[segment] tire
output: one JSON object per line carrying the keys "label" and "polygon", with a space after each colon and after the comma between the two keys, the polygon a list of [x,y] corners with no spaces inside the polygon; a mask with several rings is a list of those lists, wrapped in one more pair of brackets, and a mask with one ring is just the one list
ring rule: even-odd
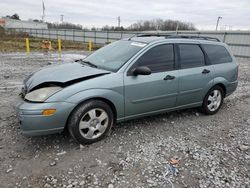
{"label": "tire", "polygon": [[208,115],[212,115],[218,112],[221,107],[223,103],[224,97],[224,91],[220,86],[216,85],[217,86],[212,87],[207,93],[203,101],[202,108],[202,112]]}
{"label": "tire", "polygon": [[110,130],[113,125],[114,120],[114,116],[112,111],[109,105],[102,101],[98,100],[91,100],[79,105],[71,114],[68,120],[68,122],[67,126],[70,134],[78,143],[83,144],[89,144],[94,143],[104,138],[108,134]]}

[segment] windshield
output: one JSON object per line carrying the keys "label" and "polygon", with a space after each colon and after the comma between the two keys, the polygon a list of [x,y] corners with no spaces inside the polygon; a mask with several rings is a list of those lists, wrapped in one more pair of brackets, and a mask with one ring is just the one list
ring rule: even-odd
{"label": "windshield", "polygon": [[114,42],[98,50],[84,59],[84,61],[91,63],[97,67],[103,69],[113,71],[117,71],[121,67],[133,56],[146,45],[145,43],[129,41],[121,40],[120,41]]}

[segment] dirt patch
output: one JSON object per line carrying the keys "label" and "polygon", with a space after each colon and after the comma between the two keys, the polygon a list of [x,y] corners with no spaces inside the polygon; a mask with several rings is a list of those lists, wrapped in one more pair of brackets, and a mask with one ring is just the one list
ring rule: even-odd
{"label": "dirt patch", "polygon": [[[17,32],[13,30],[4,32],[6,31],[4,29],[0,27],[0,52],[17,52],[17,51],[21,52],[25,52],[26,50],[26,40],[27,36],[29,38],[30,50],[32,52],[44,52],[48,51],[48,49],[44,49],[42,48],[43,42],[43,40],[49,40],[51,43],[52,50],[49,50],[53,53],[55,53],[58,49],[58,40],[52,39],[42,38],[38,38],[27,35],[27,33]],[[87,43],[65,40],[61,40],[61,47],[63,51],[68,50],[66,51],[75,50],[88,50],[88,45]],[[101,47],[103,45],[96,44],[92,44],[93,48],[95,50]]]}

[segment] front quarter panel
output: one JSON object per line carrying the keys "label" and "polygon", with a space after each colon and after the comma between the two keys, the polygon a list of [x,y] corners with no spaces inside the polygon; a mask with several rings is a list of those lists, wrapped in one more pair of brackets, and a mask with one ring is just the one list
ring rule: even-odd
{"label": "front quarter panel", "polygon": [[85,90],[75,94],[68,98],[65,102],[73,103],[78,104],[87,100],[95,98],[102,98],[108,100],[113,103],[116,109],[117,115],[117,119],[118,121],[122,119],[124,116],[124,98],[122,94],[122,93],[113,90],[105,89],[91,89],[89,90]]}
{"label": "front quarter panel", "polygon": [[124,104],[123,89],[124,91],[123,84],[123,74],[121,73],[112,73],[110,74],[104,75],[102,76],[87,80],[82,81],[71,85],[64,88],[63,89],[46,100],[46,102],[67,102],[76,104],[76,105],[85,101],[89,99],[96,98],[102,98],[108,100],[113,103],[116,109],[117,113],[117,117],[118,119],[123,117],[124,115]]}

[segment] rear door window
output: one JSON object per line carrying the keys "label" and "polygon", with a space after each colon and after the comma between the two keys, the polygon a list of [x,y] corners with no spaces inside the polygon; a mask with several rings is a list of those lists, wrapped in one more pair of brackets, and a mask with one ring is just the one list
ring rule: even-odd
{"label": "rear door window", "polygon": [[224,46],[217,45],[203,44],[202,45],[202,46],[206,53],[209,59],[212,64],[218,64],[232,62],[232,58],[228,51],[227,50]]}
{"label": "rear door window", "polygon": [[182,69],[189,68],[200,67],[205,65],[205,60],[204,55],[199,45],[193,44],[179,44],[180,60],[181,67]]}

